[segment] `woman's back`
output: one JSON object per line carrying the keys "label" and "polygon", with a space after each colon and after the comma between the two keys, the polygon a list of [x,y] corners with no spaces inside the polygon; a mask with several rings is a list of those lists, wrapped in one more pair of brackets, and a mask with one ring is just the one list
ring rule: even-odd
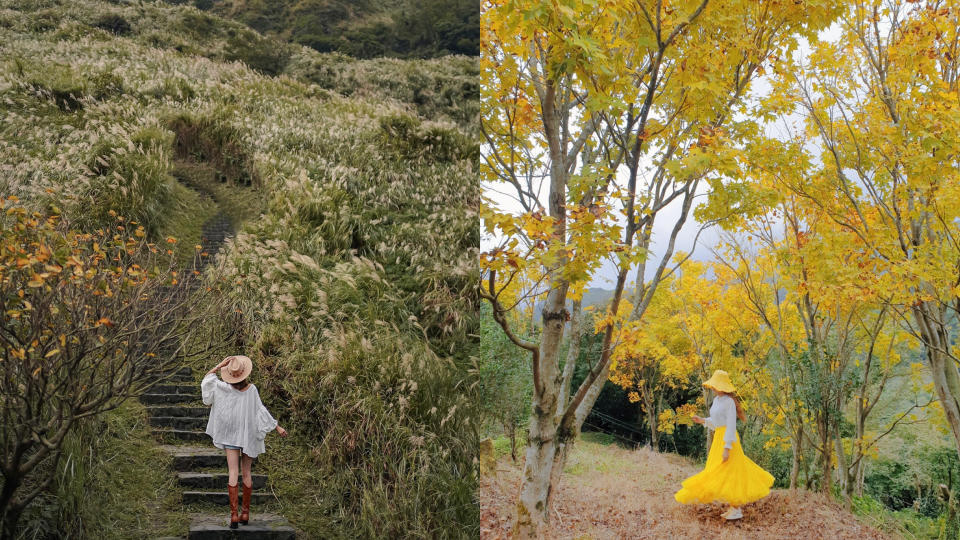
{"label": "woman's back", "polygon": [[275,428],[277,423],[264,406],[255,385],[249,383],[242,391],[220,380],[214,375],[208,374],[201,383],[203,403],[211,406],[206,433],[212,437],[215,445],[220,449],[225,445],[242,447],[244,454],[255,457],[264,451],[264,439],[267,433]]}

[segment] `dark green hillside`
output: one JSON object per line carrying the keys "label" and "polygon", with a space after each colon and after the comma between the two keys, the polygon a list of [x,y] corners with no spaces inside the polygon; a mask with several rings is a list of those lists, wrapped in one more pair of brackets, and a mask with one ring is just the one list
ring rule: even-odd
{"label": "dark green hillside", "polygon": [[473,0],[396,0],[385,2],[366,0],[193,0],[196,7],[238,20],[265,34],[275,35],[285,40],[309,46],[321,52],[340,52],[359,58],[390,56],[406,58],[428,58],[451,54],[479,56],[479,3]]}

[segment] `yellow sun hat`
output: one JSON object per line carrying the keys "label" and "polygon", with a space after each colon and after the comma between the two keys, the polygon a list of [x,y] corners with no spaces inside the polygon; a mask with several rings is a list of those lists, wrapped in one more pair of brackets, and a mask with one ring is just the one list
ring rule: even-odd
{"label": "yellow sun hat", "polygon": [[716,391],[728,393],[735,393],[736,389],[730,380],[728,373],[723,370],[715,370],[711,378],[703,383],[703,385]]}

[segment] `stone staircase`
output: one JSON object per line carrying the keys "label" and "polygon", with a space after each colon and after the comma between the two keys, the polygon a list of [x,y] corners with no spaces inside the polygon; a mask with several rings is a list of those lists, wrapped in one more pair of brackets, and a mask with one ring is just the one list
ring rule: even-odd
{"label": "stone staircase", "polygon": [[256,461],[254,465],[253,483],[254,491],[251,498],[251,519],[248,525],[241,525],[235,530],[229,529],[229,500],[226,488],[228,480],[225,453],[213,446],[210,437],[204,433],[209,410],[200,400],[199,380],[187,367],[164,373],[162,380],[141,396],[141,401],[145,403],[153,433],[163,443],[161,448],[172,457],[179,484],[183,489],[181,502],[189,509],[194,510],[188,538],[192,540],[216,540],[230,538],[241,538],[269,540],[293,540],[296,532],[283,517],[260,511],[274,498],[263,490],[267,484],[266,475],[256,473]]}
{"label": "stone staircase", "polygon": [[[253,489],[249,524],[229,529],[229,497],[227,491],[228,478],[225,452],[213,446],[211,438],[204,433],[210,408],[202,404],[199,384],[202,376],[194,375],[190,367],[182,367],[159,374],[157,382],[139,399],[147,408],[149,424],[162,449],[172,457],[172,465],[182,489],[182,503],[193,517],[187,537],[191,540],[216,540],[234,538],[257,540],[295,540],[295,529],[281,516],[262,511],[274,498],[264,490],[267,484],[267,475],[257,474],[254,460]],[[222,209],[203,225],[205,255],[196,267],[201,271],[207,266],[226,238],[233,234],[233,225]]]}

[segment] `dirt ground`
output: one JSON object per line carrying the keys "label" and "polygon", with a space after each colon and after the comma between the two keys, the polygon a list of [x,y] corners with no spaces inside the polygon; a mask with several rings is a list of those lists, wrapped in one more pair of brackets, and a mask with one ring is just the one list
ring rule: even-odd
{"label": "dirt ground", "polygon": [[[571,455],[556,498],[547,539],[666,539],[707,538],[720,540],[761,539],[765,540],[834,539],[886,539],[890,537],[863,523],[837,503],[820,494],[802,491],[773,490],[768,497],[744,507],[742,520],[728,522],[719,516],[726,508],[720,505],[681,505],[672,498],[684,478],[698,472],[699,468],[688,459],[672,454],[659,454],[647,449],[633,450],[580,441]],[[481,537],[487,539],[509,538],[513,517],[513,506],[519,487],[522,463],[514,464],[507,455],[498,461],[497,471],[482,478],[479,496],[481,507]]]}

